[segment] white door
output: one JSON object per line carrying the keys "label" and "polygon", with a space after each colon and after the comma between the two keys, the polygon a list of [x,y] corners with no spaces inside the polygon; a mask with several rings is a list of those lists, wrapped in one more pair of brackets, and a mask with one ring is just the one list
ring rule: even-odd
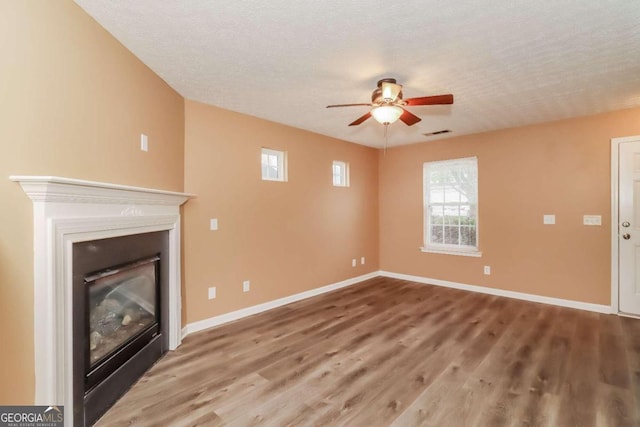
{"label": "white door", "polygon": [[619,263],[619,310],[624,313],[640,315],[640,140],[629,142],[622,142],[619,146],[619,216],[617,225],[618,229]]}

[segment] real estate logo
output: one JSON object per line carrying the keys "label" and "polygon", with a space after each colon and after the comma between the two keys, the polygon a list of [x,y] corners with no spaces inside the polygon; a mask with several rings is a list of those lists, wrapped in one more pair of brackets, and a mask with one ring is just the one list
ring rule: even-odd
{"label": "real estate logo", "polygon": [[64,427],[64,406],[0,406],[0,427]]}

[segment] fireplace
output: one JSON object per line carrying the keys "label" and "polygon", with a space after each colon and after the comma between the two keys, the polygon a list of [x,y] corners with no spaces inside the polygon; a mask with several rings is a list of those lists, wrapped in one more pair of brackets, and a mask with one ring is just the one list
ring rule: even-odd
{"label": "fireplace", "polygon": [[85,382],[88,389],[97,384],[116,369],[118,364],[101,374],[105,367],[127,348],[141,348],[160,333],[159,300],[159,256],[156,255],[150,258],[139,260],[123,265],[110,267],[104,270],[85,276],[83,285],[84,309],[86,313],[84,323],[85,329],[81,337],[85,351],[88,347],[85,359]]}
{"label": "fireplace", "polygon": [[168,345],[163,311],[167,294],[166,269],[168,250],[168,232],[138,234],[73,243],[73,319],[74,413],[77,425],[91,425],[154,363],[167,351]]}
{"label": "fireplace", "polygon": [[177,348],[181,341],[180,242],[180,206],[193,196],[189,194],[50,176],[10,176],[11,180],[18,182],[33,203],[34,235],[34,339],[35,405],[65,405],[65,427],[87,425],[109,406],[165,352]]}
{"label": "fireplace", "polygon": [[107,370],[104,375],[98,375],[106,366],[127,348],[140,348],[160,333],[159,300],[159,255],[150,258],[139,260],[123,265],[110,267],[104,270],[85,276],[83,284],[84,309],[86,313],[84,323],[85,329],[81,337],[86,352],[85,363],[85,381],[89,389],[98,383],[116,369],[117,365]]}

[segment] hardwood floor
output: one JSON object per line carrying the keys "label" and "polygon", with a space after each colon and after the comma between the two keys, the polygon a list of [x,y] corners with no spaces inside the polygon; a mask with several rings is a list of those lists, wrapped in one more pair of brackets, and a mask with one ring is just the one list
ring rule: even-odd
{"label": "hardwood floor", "polygon": [[588,312],[384,278],[377,278],[327,294],[305,300],[187,337],[177,351],[166,354],[96,425],[100,426],[418,426],[640,426],[640,320]]}

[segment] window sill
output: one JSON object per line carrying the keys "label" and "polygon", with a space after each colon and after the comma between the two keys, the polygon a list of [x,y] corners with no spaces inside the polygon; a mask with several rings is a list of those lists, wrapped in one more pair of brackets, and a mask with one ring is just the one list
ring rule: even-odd
{"label": "window sill", "polygon": [[482,257],[482,251],[472,250],[458,250],[446,248],[422,247],[421,246],[420,251],[427,253],[435,253],[440,254],[461,256],[476,257]]}

